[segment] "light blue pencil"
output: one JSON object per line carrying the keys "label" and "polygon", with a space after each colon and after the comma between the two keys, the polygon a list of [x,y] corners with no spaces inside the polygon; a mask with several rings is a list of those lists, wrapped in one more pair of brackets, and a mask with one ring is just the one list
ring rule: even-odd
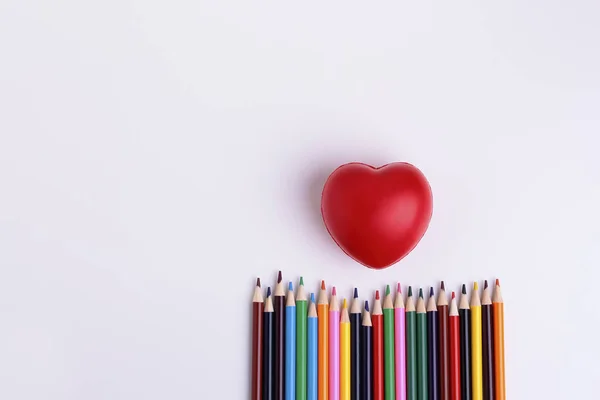
{"label": "light blue pencil", "polygon": [[285,349],[285,400],[295,400],[296,390],[295,386],[296,372],[296,308],[292,282],[289,283],[286,305],[286,310]]}
{"label": "light blue pencil", "polygon": [[310,302],[308,310],[307,334],[308,336],[307,343],[307,400],[318,400],[318,320],[314,293],[311,293]]}

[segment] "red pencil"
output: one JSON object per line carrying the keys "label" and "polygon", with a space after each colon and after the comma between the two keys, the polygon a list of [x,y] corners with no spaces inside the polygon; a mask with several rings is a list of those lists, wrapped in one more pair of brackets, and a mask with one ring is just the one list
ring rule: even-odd
{"label": "red pencil", "polygon": [[442,280],[440,287],[437,304],[438,315],[439,337],[438,335],[439,342],[438,346],[439,352],[439,363],[440,395],[440,400],[449,400],[449,358],[448,354],[449,348],[448,342],[449,338],[448,331],[448,302],[444,283]]}
{"label": "red pencil", "polygon": [[450,400],[461,400],[461,379],[460,372],[461,368],[460,349],[460,334],[459,315],[454,292],[452,292],[452,297],[449,309],[448,325],[449,337],[449,376]]}
{"label": "red pencil", "polygon": [[379,291],[376,291],[372,314],[373,346],[373,400],[384,400],[384,360],[383,337],[383,314]]}
{"label": "red pencil", "polygon": [[263,314],[264,308],[263,297],[261,287],[260,278],[257,278],[253,299],[253,317],[252,340],[252,367],[251,400],[262,400],[262,369],[263,335]]}

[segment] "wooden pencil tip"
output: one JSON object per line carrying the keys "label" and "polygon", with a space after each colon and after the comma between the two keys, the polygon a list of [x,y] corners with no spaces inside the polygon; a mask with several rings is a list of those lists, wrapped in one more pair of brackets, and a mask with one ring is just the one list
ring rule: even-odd
{"label": "wooden pencil tip", "polygon": [[466,285],[464,284],[462,284],[462,291],[461,289],[462,294],[466,294],[467,293],[466,290]]}
{"label": "wooden pencil tip", "polygon": [[337,295],[337,291],[335,286],[333,286],[332,289],[332,295],[335,296]]}
{"label": "wooden pencil tip", "polygon": [[267,297],[270,297],[271,295],[271,287],[268,287],[267,290]]}
{"label": "wooden pencil tip", "polygon": [[445,286],[444,281],[441,281],[440,287],[442,288],[440,289],[445,291]]}
{"label": "wooden pencil tip", "polygon": [[261,283],[260,278],[257,278],[256,282],[256,286],[261,287]]}
{"label": "wooden pencil tip", "polygon": [[488,287],[488,281],[486,280],[484,280],[484,289],[487,289]]}
{"label": "wooden pencil tip", "polygon": [[397,284],[397,293],[402,293],[401,284],[399,281]]}
{"label": "wooden pencil tip", "polygon": [[376,301],[378,299],[380,299],[380,297],[379,290],[376,290],[375,297]]}
{"label": "wooden pencil tip", "polygon": [[282,272],[280,271],[278,272],[277,283],[280,283],[282,280]]}
{"label": "wooden pencil tip", "polygon": [[353,298],[354,296],[354,298],[358,298],[358,289],[356,288],[354,288]]}
{"label": "wooden pencil tip", "polygon": [[325,290],[326,289],[325,282],[326,281],[322,280],[321,285],[321,290]]}
{"label": "wooden pencil tip", "polygon": [[386,287],[386,291],[385,294],[388,295],[390,294],[390,286],[389,283]]}
{"label": "wooden pencil tip", "polygon": [[496,279],[495,281],[495,285],[497,286],[501,286],[500,285],[499,279]]}
{"label": "wooden pencil tip", "polygon": [[413,295],[412,290],[412,286],[409,286],[408,289],[408,295],[409,297]]}
{"label": "wooden pencil tip", "polygon": [[364,306],[366,311],[369,311],[369,304],[367,300],[365,300],[365,304]]}
{"label": "wooden pencil tip", "polygon": [[452,299],[455,299],[455,293],[456,292],[452,291],[451,296]]}

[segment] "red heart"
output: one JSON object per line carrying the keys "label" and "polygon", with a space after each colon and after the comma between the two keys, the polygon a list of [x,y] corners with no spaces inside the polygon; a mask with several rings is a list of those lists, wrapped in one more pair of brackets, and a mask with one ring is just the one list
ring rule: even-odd
{"label": "red heart", "polygon": [[321,208],[323,219],[329,233],[341,249],[352,258],[365,266],[376,269],[386,268],[402,259],[418,244],[428,227],[432,214],[432,195],[430,186],[425,177],[417,168],[410,164],[397,162],[377,168],[363,163],[351,163],[340,166],[327,179],[322,193]]}

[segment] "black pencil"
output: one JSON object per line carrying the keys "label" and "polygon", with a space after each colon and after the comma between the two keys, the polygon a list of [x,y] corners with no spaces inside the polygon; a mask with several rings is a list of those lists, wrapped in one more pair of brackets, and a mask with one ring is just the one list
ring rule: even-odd
{"label": "black pencil", "polygon": [[484,289],[482,297],[482,347],[483,369],[483,400],[494,400],[495,396],[494,387],[494,361],[493,326],[492,301],[490,291],[487,280],[484,283]]}
{"label": "black pencil", "polygon": [[360,394],[361,366],[361,352],[360,343],[361,345],[360,335],[362,322],[360,306],[357,287],[355,289],[350,311],[351,353],[351,400],[360,400],[361,398]]}
{"label": "black pencil", "polygon": [[274,320],[274,311],[271,294],[270,286],[267,290],[267,296],[264,305],[264,312],[263,323],[264,323],[263,334],[263,400],[274,400],[274,377],[275,349]]}
{"label": "black pencil", "polygon": [[361,346],[361,400],[372,400],[372,365],[373,361],[372,356],[372,328],[371,317],[370,315],[368,301],[365,301],[365,307],[362,319]]}
{"label": "black pencil", "polygon": [[428,384],[429,400],[439,400],[439,370],[438,337],[439,326],[438,315],[433,286],[432,288],[431,286],[427,308],[427,320],[428,356]]}
{"label": "black pencil", "polygon": [[284,285],[282,281],[282,274],[279,270],[277,281],[274,292],[275,331],[275,387],[274,400],[284,400],[285,392],[284,390],[285,378],[285,317],[286,295]]}
{"label": "black pencil", "polygon": [[470,308],[468,299],[467,298],[466,287],[463,283],[459,308],[460,330],[460,347],[461,369],[461,400],[471,400],[471,342],[470,337],[471,333],[470,320]]}

